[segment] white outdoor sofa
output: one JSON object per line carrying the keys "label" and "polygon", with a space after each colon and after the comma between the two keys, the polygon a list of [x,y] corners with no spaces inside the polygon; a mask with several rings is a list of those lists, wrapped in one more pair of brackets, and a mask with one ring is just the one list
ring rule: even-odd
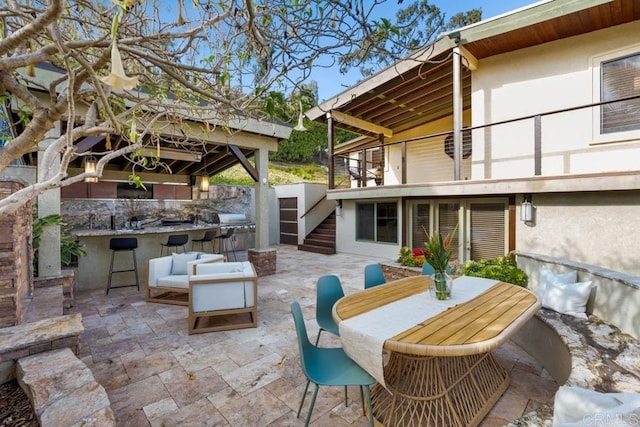
{"label": "white outdoor sofa", "polygon": [[224,255],[216,254],[210,254],[202,252],[189,252],[182,254],[175,253],[169,256],[151,259],[148,262],[148,277],[147,294],[146,301],[153,302],[188,306],[189,280],[189,276],[195,274],[195,269],[196,265],[213,263],[222,263],[225,259]]}
{"label": "white outdoor sofa", "polygon": [[233,262],[198,264],[195,268],[195,274],[189,277],[189,305],[188,334],[211,332],[243,328],[257,327],[257,287],[258,277],[252,264],[247,261],[242,262]]}

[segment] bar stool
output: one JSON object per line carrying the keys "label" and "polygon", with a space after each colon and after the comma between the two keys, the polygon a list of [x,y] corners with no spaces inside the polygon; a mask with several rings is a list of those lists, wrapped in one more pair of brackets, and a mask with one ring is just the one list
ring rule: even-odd
{"label": "bar stool", "polygon": [[212,253],[215,252],[214,243],[214,239],[216,238],[215,233],[214,231],[206,231],[204,235],[201,239],[193,239],[192,242],[192,252],[194,249],[194,244],[199,243],[201,251],[204,251],[203,246],[205,242],[207,242],[211,243],[212,249]]}
{"label": "bar stool", "polygon": [[160,256],[162,256],[165,246],[169,254],[169,248],[176,248],[175,252],[179,252],[178,248],[182,246],[183,252],[186,252],[185,246],[188,241],[188,234],[181,234],[179,235],[169,235],[166,243],[161,243],[161,251]]}
{"label": "bar stool", "polygon": [[229,259],[228,254],[228,246],[227,242],[229,242],[231,246],[235,262],[237,259],[235,253],[235,249],[233,243],[233,239],[231,238],[234,232],[234,228],[228,228],[226,234],[222,234],[216,237],[218,241],[218,248],[220,254],[224,250],[225,255],[227,255],[227,259]]}
{"label": "bar stool", "polygon": [[[108,281],[106,292],[107,296],[110,289],[115,288],[136,286],[139,292],[139,283],[135,250],[138,245],[137,238],[111,238],[110,241],[111,258]],[[122,252],[124,251],[131,251],[133,259],[133,269],[114,270],[114,260],[116,252]],[[135,284],[111,286],[113,273],[122,273],[125,272],[135,272]]]}

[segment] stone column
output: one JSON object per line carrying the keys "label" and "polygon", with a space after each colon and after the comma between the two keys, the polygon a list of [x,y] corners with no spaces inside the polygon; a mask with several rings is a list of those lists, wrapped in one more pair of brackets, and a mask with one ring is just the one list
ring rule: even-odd
{"label": "stone column", "polygon": [[256,183],[255,192],[256,235],[255,236],[255,249],[248,250],[248,257],[256,269],[258,276],[264,276],[276,273],[276,250],[269,248],[269,220],[268,191],[269,187],[268,170],[268,149],[264,148],[260,148],[255,151],[255,161],[259,179]]}
{"label": "stone column", "polygon": [[[44,227],[39,250],[38,271],[39,277],[56,276],[61,274],[60,239],[60,225]],[[50,143],[46,141],[39,142],[38,159],[38,166],[37,181],[40,182],[44,181],[58,172],[60,167],[60,155],[46,157],[49,164],[45,164],[45,155],[44,151]],[[39,217],[54,214],[60,214],[60,202],[61,200],[59,188],[55,188],[44,193],[38,196],[37,200]],[[58,122],[53,130],[48,133],[46,137],[54,138],[60,135],[60,123]]]}

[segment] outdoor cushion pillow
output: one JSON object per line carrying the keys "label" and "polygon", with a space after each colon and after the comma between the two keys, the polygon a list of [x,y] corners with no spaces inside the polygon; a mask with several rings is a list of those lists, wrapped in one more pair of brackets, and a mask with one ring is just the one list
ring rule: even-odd
{"label": "outdoor cushion pillow", "polygon": [[540,270],[538,287],[536,293],[540,298],[544,298],[545,290],[548,284],[553,282],[566,283],[573,283],[577,282],[577,271],[573,270],[567,272],[561,273],[556,273],[551,270],[545,265],[543,265]]}
{"label": "outdoor cushion pillow", "polygon": [[563,314],[565,314],[584,319],[587,319],[585,312],[592,285],[591,281],[580,282],[576,283],[563,283],[556,281],[547,284],[542,300],[542,306]]}
{"label": "outdoor cushion pillow", "polygon": [[554,427],[578,427],[587,425],[592,426],[600,426],[623,425],[628,426],[633,425],[633,420],[637,420],[640,415],[640,393],[625,392],[621,393],[603,393],[577,387],[561,386],[555,396],[554,402],[553,421]]}
{"label": "outdoor cushion pillow", "polygon": [[197,260],[198,253],[194,252],[190,252],[188,253],[178,254],[176,253],[172,254],[172,264],[171,275],[185,275],[190,274],[187,272],[188,262]]}

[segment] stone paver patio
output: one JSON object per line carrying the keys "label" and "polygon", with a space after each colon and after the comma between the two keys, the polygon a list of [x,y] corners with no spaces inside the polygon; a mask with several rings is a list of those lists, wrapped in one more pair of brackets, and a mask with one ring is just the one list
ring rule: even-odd
{"label": "stone paver patio", "polygon": [[[76,292],[73,312],[82,313],[85,331],[81,338],[81,358],[88,366],[99,383],[105,387],[118,423],[123,426],[172,426],[176,425],[219,426],[303,426],[310,395],[299,420],[295,416],[306,381],[300,367],[295,332],[289,306],[294,301],[301,303],[310,336],[315,337],[318,329],[315,319],[315,281],[324,274],[338,274],[347,294],[362,290],[364,265],[380,260],[344,254],[328,256],[298,251],[292,246],[281,245],[277,248],[277,274],[259,278],[259,305],[258,328],[194,335],[187,335],[187,307],[144,302],[144,289],[126,288],[112,290],[108,297],[103,290]],[[501,426],[544,403],[551,403],[558,387],[548,374],[526,353],[513,343],[508,343],[495,352],[498,358],[511,372],[511,385],[483,422],[483,426]],[[313,414],[312,426],[359,426],[369,424],[362,414],[357,387],[349,390],[349,406],[345,408],[342,388],[321,387]],[[327,333],[322,335],[321,346],[339,346],[339,339]]]}

